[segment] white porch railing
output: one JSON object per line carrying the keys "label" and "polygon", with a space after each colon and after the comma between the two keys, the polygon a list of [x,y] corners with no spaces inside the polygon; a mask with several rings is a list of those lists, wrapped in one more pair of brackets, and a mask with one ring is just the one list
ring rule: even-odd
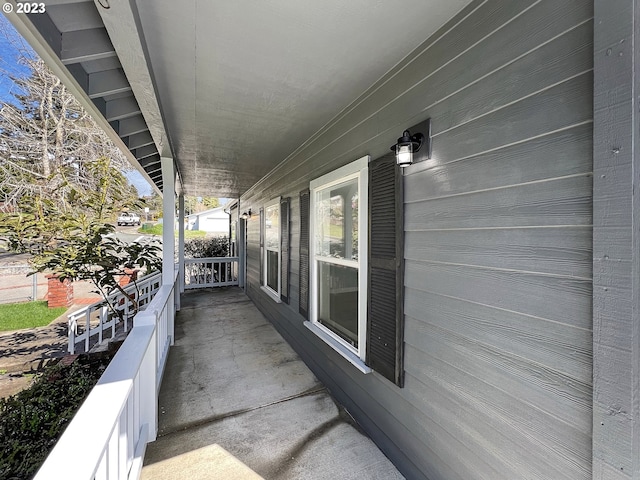
{"label": "white porch railing", "polygon": [[157,397],[167,357],[169,346],[173,344],[176,297],[179,293],[175,280],[177,271],[173,284],[162,285],[145,310],[134,317],[134,325],[132,330],[34,478],[36,480],[48,480],[62,478],[69,480],[84,480],[139,479],[147,443],[156,439],[157,427]]}
{"label": "white porch railing", "polygon": [[84,351],[88,352],[93,342],[101,344],[107,331],[111,330],[111,338],[116,335],[116,330],[121,322],[125,332],[129,331],[131,318],[135,313],[135,306],[136,302],[139,310],[144,310],[160,288],[161,280],[161,273],[141,277],[135,284],[131,283],[124,288],[126,295],[118,291],[109,296],[109,302],[117,307],[115,308],[122,313],[122,320],[108,308],[103,299],[68,315],[68,353],[74,354],[78,345],[84,342]]}
{"label": "white porch railing", "polygon": [[238,285],[238,267],[239,257],[211,257],[209,258],[196,258],[184,260],[184,270],[185,274],[184,283],[184,289],[214,287]]}

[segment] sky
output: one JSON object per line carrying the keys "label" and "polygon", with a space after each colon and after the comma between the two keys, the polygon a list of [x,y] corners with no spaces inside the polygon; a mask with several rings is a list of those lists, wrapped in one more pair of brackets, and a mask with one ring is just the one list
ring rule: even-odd
{"label": "sky", "polygon": [[[12,102],[13,98],[12,92],[15,92],[17,87],[9,76],[24,76],[28,74],[28,69],[18,63],[20,53],[19,50],[22,47],[26,48],[30,54],[35,56],[36,54],[21,37],[4,15],[0,15],[0,102]],[[138,191],[139,195],[150,195],[152,191],[151,186],[137,170],[132,170],[124,173],[131,184],[135,185]],[[5,31],[7,35],[3,34]]]}
{"label": "sky", "polygon": [[[2,15],[0,15],[0,101],[7,102],[13,99],[11,92],[15,91],[16,87],[9,75],[19,76],[28,74],[28,69],[18,63],[19,54],[17,46],[11,42],[23,42],[21,38],[7,19]],[[2,32],[7,32],[13,40],[1,33]],[[30,52],[35,55],[32,51]]]}

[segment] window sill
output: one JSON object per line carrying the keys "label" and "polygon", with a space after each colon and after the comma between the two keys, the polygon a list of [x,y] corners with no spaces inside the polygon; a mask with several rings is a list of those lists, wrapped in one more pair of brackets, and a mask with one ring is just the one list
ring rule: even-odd
{"label": "window sill", "polygon": [[282,303],[282,302],[279,295],[271,289],[267,287],[263,286],[260,286],[261,290],[265,292],[274,302],[278,303]]}
{"label": "window sill", "polygon": [[365,374],[371,373],[373,370],[369,367],[355,354],[339,342],[313,323],[309,321],[305,321],[304,324],[307,328],[332,348],[339,354],[353,365],[360,371]]}

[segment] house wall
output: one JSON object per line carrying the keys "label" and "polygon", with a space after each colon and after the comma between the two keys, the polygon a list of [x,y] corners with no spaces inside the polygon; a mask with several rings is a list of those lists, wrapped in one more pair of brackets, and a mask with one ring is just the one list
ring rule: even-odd
{"label": "house wall", "polygon": [[210,211],[210,210],[187,216],[188,224],[190,230],[201,230],[206,232],[219,234],[228,236],[229,232],[229,215],[222,211]]}
{"label": "house wall", "polygon": [[[248,220],[247,293],[339,400],[408,478],[451,479],[493,478],[591,479],[592,445],[592,199],[593,1],[490,0],[473,2],[242,197],[241,204],[255,212],[275,196],[291,196],[291,304],[277,304],[259,289],[259,215]],[[385,154],[404,129],[431,117],[434,149],[430,160],[405,169],[405,388],[399,388],[375,373],[362,374],[304,327],[298,308],[300,211],[298,195],[312,180],[369,153],[373,159]]]}
{"label": "house wall", "polygon": [[637,60],[640,49],[640,2],[632,0],[596,0],[594,30],[594,127],[593,272],[594,389],[593,440],[593,479],[640,479],[640,287],[640,198],[637,193],[640,176],[640,110],[638,106],[640,86],[640,65]]}

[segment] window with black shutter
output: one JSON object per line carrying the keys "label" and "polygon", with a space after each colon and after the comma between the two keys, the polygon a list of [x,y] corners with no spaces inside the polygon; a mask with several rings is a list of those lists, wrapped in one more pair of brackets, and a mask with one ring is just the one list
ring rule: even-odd
{"label": "window with black shutter", "polygon": [[311,188],[300,193],[300,313],[309,320],[304,325],[365,374],[374,370],[402,388],[404,380],[403,357],[404,346],[403,331],[403,247],[404,237],[402,176],[392,154],[369,163],[366,157],[312,181]]}
{"label": "window with black shutter", "polygon": [[[283,289],[286,285],[286,296],[288,300],[288,240],[289,236],[288,215],[288,200],[283,201],[279,196],[265,205],[261,212],[261,233],[263,258],[261,263],[262,269],[262,289],[274,300],[278,303],[282,301]],[[286,247],[286,266],[287,270],[286,279],[282,267],[283,253],[282,246]],[[286,217],[283,225],[282,213],[286,210]],[[282,239],[284,233],[287,239]]]}
{"label": "window with black shutter", "polygon": [[310,182],[309,249],[309,321],[304,325],[364,373],[372,371],[366,364],[367,289],[368,207],[368,155]]}
{"label": "window with black shutter", "polygon": [[300,192],[299,198],[300,206],[300,233],[299,256],[300,265],[299,268],[299,312],[305,319],[309,318],[308,314],[309,308],[309,237],[310,233],[309,226],[310,191],[307,189]]}
{"label": "window with black shutter", "polygon": [[289,247],[290,243],[289,226],[290,198],[287,197],[281,200],[280,205],[280,260],[281,266],[280,297],[283,302],[289,304]]}
{"label": "window with black shutter", "polygon": [[259,237],[260,244],[260,253],[259,251],[260,259],[260,269],[259,267],[260,275],[260,284],[261,286],[265,284],[264,281],[264,209],[260,207],[259,212],[260,238]]}
{"label": "window with black shutter", "polygon": [[402,175],[395,161],[395,156],[391,154],[372,161],[369,165],[369,233],[368,286],[367,364],[376,371],[399,386],[403,386],[404,379],[403,360],[404,343],[403,332],[403,265],[403,246],[404,240]]}

